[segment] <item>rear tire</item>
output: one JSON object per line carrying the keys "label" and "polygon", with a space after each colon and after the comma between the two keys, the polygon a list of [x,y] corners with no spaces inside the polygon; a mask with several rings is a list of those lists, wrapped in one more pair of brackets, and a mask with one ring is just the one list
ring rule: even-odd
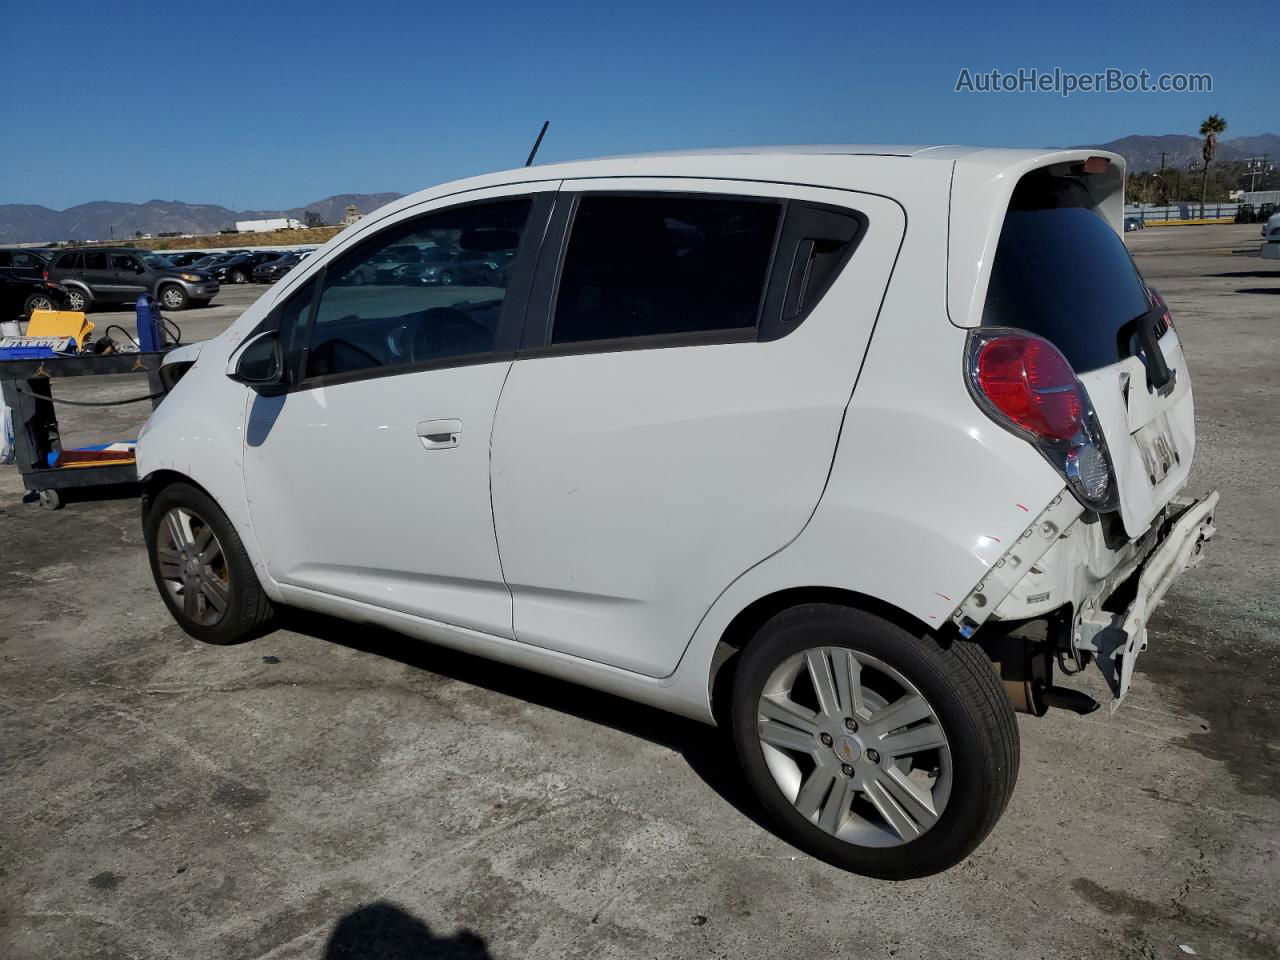
{"label": "rear tire", "polygon": [[[1010,798],[1018,773],[1019,739],[1015,719],[1002,686],[988,658],[976,645],[957,640],[944,646],[925,630],[914,632],[866,612],[832,604],[807,604],[787,610],[770,619],[744,649],[734,677],[730,728],[747,780],[785,838],[820,859],[857,873],[885,879],[917,878],[948,869],[971,853],[994,827]],[[812,682],[815,669],[828,679]]]}
{"label": "rear tire", "polygon": [[240,270],[235,270],[230,274],[229,278],[232,283],[239,284],[247,283],[248,275]]}
{"label": "rear tire", "polygon": [[274,610],[259,581],[243,543],[224,512],[204,491],[181,481],[166,487],[149,503],[144,520],[144,533],[154,580],[169,611],[185,632],[203,642],[225,646],[251,639],[265,631],[273,619]]}
{"label": "rear tire", "polygon": [[71,311],[82,312],[88,313],[92,306],[92,300],[85,291],[70,285],[67,289],[67,309]]}
{"label": "rear tire", "polygon": [[171,310],[181,310],[187,308],[189,301],[188,295],[182,287],[176,284],[168,284],[161,287],[158,292],[161,305],[165,308]]}

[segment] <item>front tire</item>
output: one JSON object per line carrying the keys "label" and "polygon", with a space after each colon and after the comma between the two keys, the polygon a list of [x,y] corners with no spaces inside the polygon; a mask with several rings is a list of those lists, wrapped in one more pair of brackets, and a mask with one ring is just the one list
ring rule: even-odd
{"label": "front tire", "polygon": [[188,296],[183,288],[175,284],[170,284],[160,288],[159,297],[162,306],[170,310],[182,310],[188,306]]}
{"label": "front tire", "polygon": [[1004,690],[987,656],[975,645],[957,640],[944,646],[926,631],[912,632],[867,612],[832,604],[808,604],[786,610],[769,620],[741,653],[731,700],[731,732],[748,782],[787,840],[821,859],[854,872],[887,880],[923,877],[953,866],[974,850],[999,820],[1016,783],[1019,755],[1018,730]]}
{"label": "front tire", "polygon": [[24,316],[30,318],[33,311],[38,309],[45,310],[53,310],[57,309],[51,297],[45,294],[36,293],[28,297],[24,305]]}
{"label": "front tire", "polygon": [[221,645],[242,642],[260,634],[273,618],[273,607],[262,588],[241,540],[223,511],[205,492],[189,484],[175,483],[164,488],[148,506],[144,520],[144,532],[153,576],[167,608],[185,632],[203,642]]}

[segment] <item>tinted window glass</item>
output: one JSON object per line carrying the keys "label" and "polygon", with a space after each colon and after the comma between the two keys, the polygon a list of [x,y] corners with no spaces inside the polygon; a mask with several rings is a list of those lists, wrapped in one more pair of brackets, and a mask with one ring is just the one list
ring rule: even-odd
{"label": "tinted window glass", "polygon": [[77,253],[65,253],[60,256],[56,263],[56,268],[67,269],[73,269],[78,267],[80,262],[81,254]]}
{"label": "tinted window glass", "polygon": [[1104,220],[1086,207],[1062,207],[1053,209],[1011,210],[1006,216],[993,265],[983,319],[983,324],[1020,328],[1046,338],[1058,346],[1078,374],[1116,363],[1131,353],[1126,328],[1150,309],[1143,282],[1122,240]]}
{"label": "tinted window glass", "polygon": [[485,353],[492,351],[509,277],[509,255],[516,250],[532,204],[528,198],[459,208],[432,215],[391,231],[332,265],[327,272],[313,327],[306,374],[310,377]]}
{"label": "tinted window glass", "polygon": [[107,254],[100,251],[98,252],[88,252],[84,254],[84,269],[91,270],[103,270],[107,269]]}
{"label": "tinted window glass", "polygon": [[12,254],[6,251],[0,251],[0,267],[9,267],[14,265],[14,259]]}
{"label": "tinted window glass", "polygon": [[137,263],[134,258],[128,255],[116,254],[111,256],[111,265],[113,270],[132,272],[136,271]]}
{"label": "tinted window glass", "polygon": [[780,212],[778,203],[716,198],[587,196],[581,199],[575,218],[560,282],[553,329],[554,344],[754,327],[757,322]]}
{"label": "tinted window glass", "polygon": [[44,261],[35,255],[26,253],[13,253],[13,262],[15,266],[35,268],[43,267]]}

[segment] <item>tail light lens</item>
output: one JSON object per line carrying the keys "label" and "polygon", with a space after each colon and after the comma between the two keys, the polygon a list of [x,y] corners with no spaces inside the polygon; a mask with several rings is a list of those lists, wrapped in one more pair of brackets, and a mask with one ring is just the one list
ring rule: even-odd
{"label": "tail light lens", "polygon": [[1062,441],[1071,439],[1079,430],[1083,404],[1081,397],[1082,389],[1071,367],[1061,353],[1047,341],[1034,337],[1013,334],[991,338],[982,344],[976,355],[976,381],[981,392],[1000,413],[1015,425],[1045,440]]}
{"label": "tail light lens", "polygon": [[1159,321],[1161,326],[1157,336],[1161,336],[1166,332],[1173,329],[1173,323],[1169,309],[1163,298],[1155,288],[1148,287],[1148,292],[1153,304],[1163,312]]}
{"label": "tail light lens", "polygon": [[1101,513],[1117,507],[1117,490],[1106,442],[1087,393],[1064,356],[1051,342],[1022,330],[1007,328],[981,328],[970,333],[967,350],[968,387],[982,409],[996,422],[1033,444],[1066,480],[1079,500]]}
{"label": "tail light lens", "polygon": [[42,270],[42,278],[45,282],[49,280],[49,271],[47,267]]}

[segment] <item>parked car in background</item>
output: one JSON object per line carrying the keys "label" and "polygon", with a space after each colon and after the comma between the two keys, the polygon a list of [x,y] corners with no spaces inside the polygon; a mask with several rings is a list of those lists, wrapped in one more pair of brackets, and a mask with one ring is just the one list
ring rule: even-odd
{"label": "parked car in background", "polygon": [[295,253],[286,253],[276,259],[259,264],[253,270],[252,277],[255,282],[266,283],[272,283],[289,272],[303,260],[302,255]]}
{"label": "parked car in background", "polygon": [[0,248],[0,270],[6,270],[16,275],[37,278],[42,278],[54,251],[41,248]]}
{"label": "parked car in background", "polygon": [[221,282],[239,284],[248,282],[252,279],[254,270],[258,265],[279,259],[282,254],[277,251],[257,251],[237,254],[210,267],[210,272]]}
{"label": "parked car in background", "polygon": [[482,251],[469,251],[465,250],[453,252],[437,248],[424,251],[419,262],[403,265],[389,281],[393,283],[449,286],[456,284],[472,286],[488,286],[500,282],[501,272],[493,254]]}
{"label": "parked car in background", "polygon": [[219,282],[207,273],[193,268],[178,268],[160,255],[128,248],[95,248],[60,252],[48,267],[47,278],[66,287],[69,310],[88,310],[97,304],[132,302],[143,293],[153,295],[165,309],[176,310],[207,304],[219,291]]}
{"label": "parked car in background", "polygon": [[1259,255],[1265,259],[1280,260],[1280,213],[1274,213],[1263,226],[1262,233],[1264,241]]}
{"label": "parked car in background", "polygon": [[236,255],[224,252],[217,253],[208,253],[191,263],[190,266],[198,270],[209,270],[213,267],[230,259]]}
{"label": "parked car in background", "polygon": [[1125,232],[1130,232],[1143,229],[1145,225],[1144,218],[1140,215],[1126,215],[1124,219],[1124,228]]}
{"label": "parked car in background", "polygon": [[[1123,242],[1124,159],[1100,151],[823,146],[619,158],[525,168],[434,188],[383,208],[258,299],[221,336],[167,356],[164,376],[182,378],[140,431],[137,452],[145,540],[158,593],[184,631],[208,643],[233,644],[265,631],[276,606],[303,607],[517,664],[727,728],[726,749],[780,834],[831,864],[898,880],[941,871],[967,856],[994,827],[1011,797],[1019,769],[1019,712],[1097,708],[1086,691],[1055,686],[1054,673],[1096,664],[1116,701],[1137,681],[1134,660],[1177,622],[1148,631],[1150,613],[1211,537],[1218,495],[1187,496],[1196,437],[1189,362],[1165,304],[1137,270]],[[352,286],[349,278],[389,252],[436,243],[483,265],[505,250],[515,254],[510,278],[436,286]],[[1070,749],[1039,757],[1064,817],[1099,798],[1063,795],[1084,761],[1113,773],[1114,790],[1135,790],[1137,773],[1091,753],[1095,733],[1055,733]],[[1043,855],[1046,838],[1026,834],[1009,861]]]}
{"label": "parked car in background", "polygon": [[38,278],[16,273],[8,269],[0,269],[0,321],[10,321],[28,318],[34,309],[61,309],[67,305],[67,290],[59,284]]}
{"label": "parked car in background", "polygon": [[207,251],[198,251],[171,253],[166,251],[161,254],[175,266],[180,267],[192,266],[199,260],[207,256]]}

